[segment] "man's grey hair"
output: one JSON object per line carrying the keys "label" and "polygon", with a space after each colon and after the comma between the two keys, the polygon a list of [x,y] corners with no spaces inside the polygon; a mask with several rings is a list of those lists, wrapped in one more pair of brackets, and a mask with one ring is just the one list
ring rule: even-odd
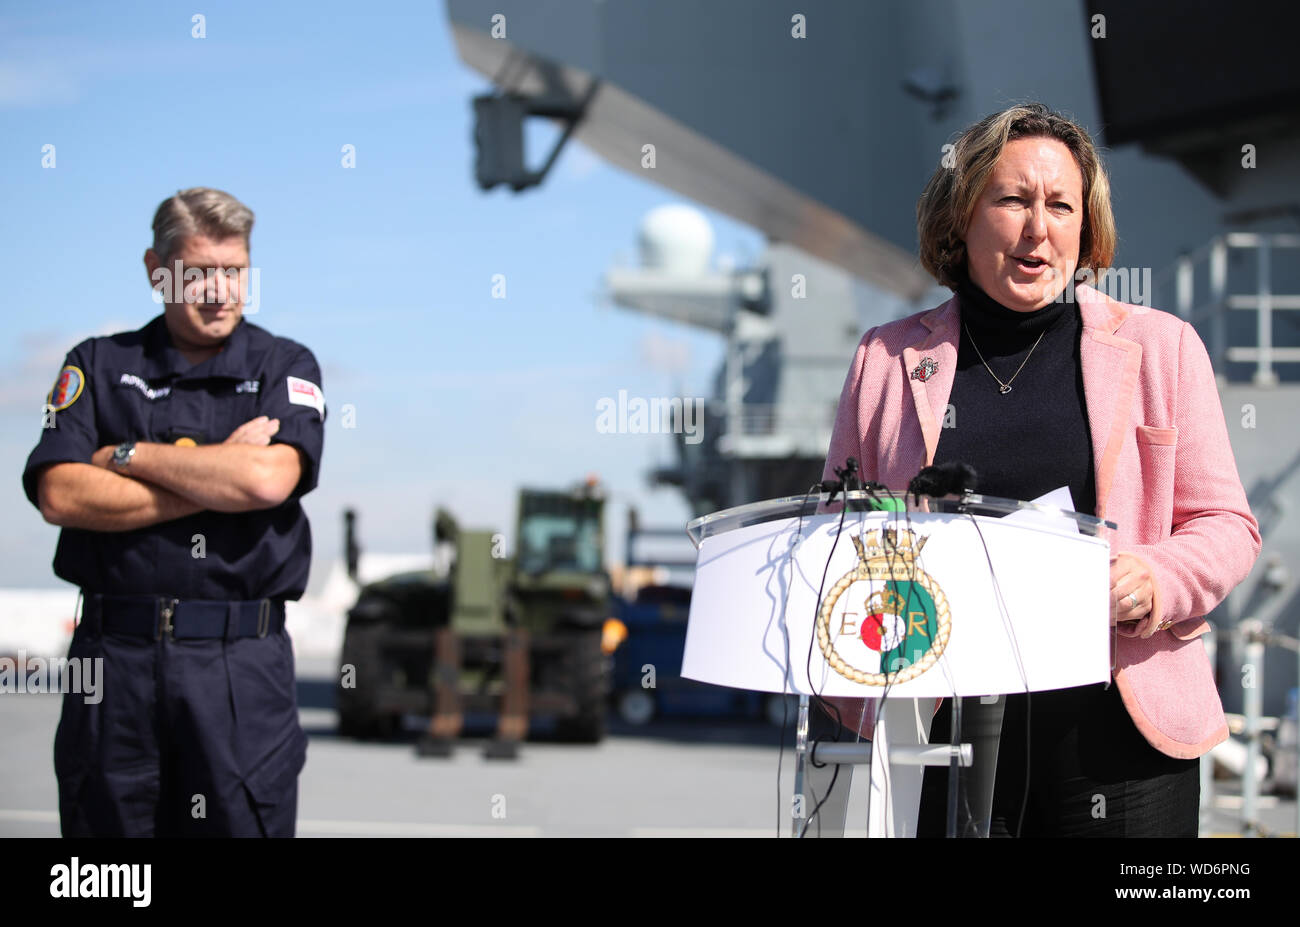
{"label": "man's grey hair", "polygon": [[234,237],[242,238],[247,249],[254,220],[254,212],[229,193],[211,188],[197,187],[180,191],[162,202],[155,213],[152,225],[154,235],[153,250],[164,263],[171,258],[183,239],[198,235],[218,240]]}

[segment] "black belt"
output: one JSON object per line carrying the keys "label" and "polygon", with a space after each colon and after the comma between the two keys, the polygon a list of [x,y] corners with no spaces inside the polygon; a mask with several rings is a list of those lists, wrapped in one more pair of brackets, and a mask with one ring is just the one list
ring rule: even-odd
{"label": "black belt", "polygon": [[283,601],[267,599],[248,601],[203,600],[153,596],[86,594],[82,620],[93,631],[149,637],[159,641],[165,633],[172,640],[195,639],[234,639],[254,637],[263,638],[283,629],[285,615]]}

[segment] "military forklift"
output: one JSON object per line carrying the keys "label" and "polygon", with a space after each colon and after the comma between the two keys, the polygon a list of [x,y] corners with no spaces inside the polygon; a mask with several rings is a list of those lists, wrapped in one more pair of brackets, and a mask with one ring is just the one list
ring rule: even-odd
{"label": "military forklift", "polygon": [[[514,556],[507,556],[503,536],[491,531],[462,529],[448,512],[439,508],[434,520],[434,543],[451,547],[451,568],[441,575],[433,570],[402,573],[363,586],[347,620],[337,702],[341,735],[365,738],[393,736],[407,713],[432,716],[416,747],[422,756],[450,756],[468,714],[497,713],[496,733],[484,751],[489,758],[514,758],[535,717],[554,718],[554,737],[568,742],[595,743],[603,739],[614,649],[626,634],[613,612],[611,585],[603,560],[603,496],[597,483],[590,481],[570,491],[524,489],[519,492]],[[355,514],[345,514],[349,569],[355,579],[358,556]]]}

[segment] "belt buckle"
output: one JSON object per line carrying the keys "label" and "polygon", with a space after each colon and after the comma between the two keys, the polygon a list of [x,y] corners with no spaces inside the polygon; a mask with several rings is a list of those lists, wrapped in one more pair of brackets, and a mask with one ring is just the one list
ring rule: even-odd
{"label": "belt buckle", "polygon": [[259,601],[258,628],[257,638],[265,638],[269,632],[271,605],[270,599],[264,599]]}
{"label": "belt buckle", "polygon": [[171,622],[180,599],[172,598],[160,598],[159,603],[159,621],[154,640],[160,640],[165,632],[169,641],[174,641],[174,626]]}

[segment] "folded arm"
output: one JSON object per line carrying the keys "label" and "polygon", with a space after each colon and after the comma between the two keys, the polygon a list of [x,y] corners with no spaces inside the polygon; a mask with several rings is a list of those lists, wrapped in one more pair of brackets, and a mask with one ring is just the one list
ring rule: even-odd
{"label": "folded arm", "polygon": [[125,473],[111,463],[114,446],[105,446],[94,453],[90,463],[66,462],[49,465],[40,474],[38,485],[39,507],[46,521],[60,526],[100,531],[129,531],[204,511],[239,512],[270,508],[280,505],[294,492],[303,471],[301,452],[290,444],[269,444],[280,423],[264,416],[241,425],[223,444],[187,448],[165,444],[139,443]]}
{"label": "folded arm", "polygon": [[[127,472],[130,477],[170,491],[195,503],[199,508],[230,513],[272,508],[281,504],[289,497],[301,477],[299,450],[285,443],[263,446],[235,443],[194,447],[179,447],[167,444],[138,443]],[[111,447],[96,452],[94,463],[111,458]]]}
{"label": "folded arm", "polygon": [[162,487],[143,482],[85,463],[65,462],[48,465],[40,474],[38,486],[39,507],[42,515],[48,523],[63,527],[97,531],[129,531],[187,516],[202,510],[202,506]]}

